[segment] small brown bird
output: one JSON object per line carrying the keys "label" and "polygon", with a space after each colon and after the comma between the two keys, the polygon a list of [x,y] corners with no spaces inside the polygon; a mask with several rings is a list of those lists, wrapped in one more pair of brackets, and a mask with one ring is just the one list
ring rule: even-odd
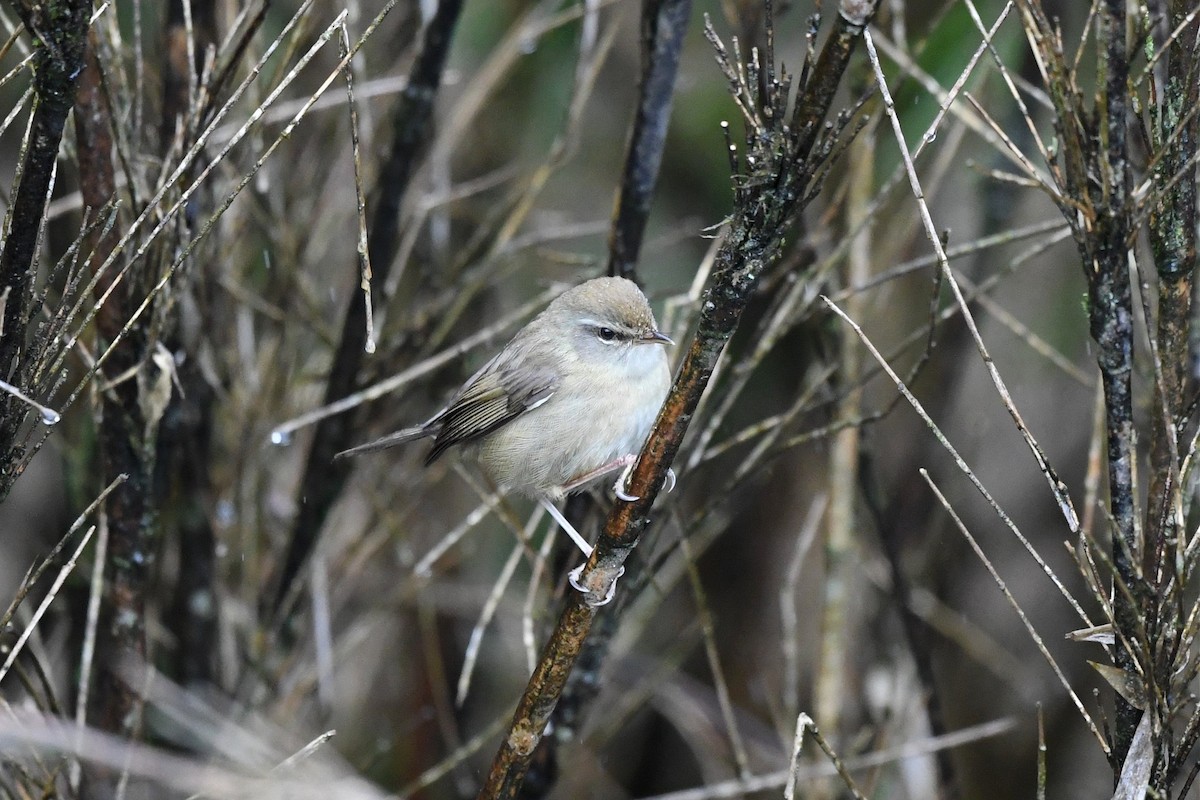
{"label": "small brown bird", "polygon": [[[588,556],[592,549],[553,504],[567,493],[618,469],[629,469],[647,437],[672,382],[665,346],[673,341],[659,331],[647,299],[633,282],[616,276],[592,279],[561,294],[462,386],[446,407],[422,424],[339,453],[338,457],[368,453],[426,437],[435,440],[425,462],[429,465],[451,447],[461,446],[496,484],[538,500]],[[624,472],[614,490],[624,499]]]}

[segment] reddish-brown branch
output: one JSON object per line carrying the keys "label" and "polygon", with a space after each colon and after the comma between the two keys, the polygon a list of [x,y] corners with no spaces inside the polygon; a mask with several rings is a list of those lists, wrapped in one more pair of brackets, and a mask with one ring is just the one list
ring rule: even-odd
{"label": "reddish-brown branch", "polygon": [[[516,798],[530,761],[596,615],[595,604],[602,600],[650,522],[650,512],[722,351],[732,335],[766,264],[776,256],[783,236],[800,207],[820,163],[819,132],[855,44],[873,9],[870,3],[844,2],[835,28],[808,74],[812,77],[801,89],[791,129],[784,125],[786,97],[778,93],[761,99],[775,106],[763,122],[749,120],[747,165],[755,164],[752,181],[743,177],[728,235],[718,253],[713,276],[702,303],[699,325],[668,398],[628,481],[628,491],[639,499],[616,504],[579,581],[586,591],[571,596],[529,682],[479,795],[480,799]],[[767,85],[780,86],[777,76],[767,71]]]}

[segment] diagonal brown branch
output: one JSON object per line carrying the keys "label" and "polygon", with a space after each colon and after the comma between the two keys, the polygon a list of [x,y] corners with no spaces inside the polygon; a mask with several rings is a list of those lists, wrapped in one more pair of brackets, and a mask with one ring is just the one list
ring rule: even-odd
{"label": "diagonal brown branch", "polygon": [[[517,795],[534,751],[596,616],[597,606],[623,568],[623,564],[649,526],[651,510],[722,351],[732,335],[764,268],[776,257],[785,231],[801,208],[828,151],[819,133],[853,49],[874,10],[873,4],[844,2],[834,28],[815,62],[806,62],[790,128],[785,124],[790,76],[774,71],[771,49],[771,23],[768,19],[767,61],[761,85],[757,79],[758,53],[752,52],[747,79],[734,84],[735,97],[744,110],[766,105],[772,114],[746,113],[748,174],[735,176],[735,209],[702,305],[699,324],[674,385],[629,480],[629,491],[638,500],[617,503],[579,581],[588,591],[571,596],[522,696],[479,798],[512,798]],[[725,50],[709,27],[709,37],[718,50],[718,61],[729,68]]]}

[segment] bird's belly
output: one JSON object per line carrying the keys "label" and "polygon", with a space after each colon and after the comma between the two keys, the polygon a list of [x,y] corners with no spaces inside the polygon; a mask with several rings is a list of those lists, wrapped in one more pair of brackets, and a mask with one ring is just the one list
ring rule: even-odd
{"label": "bird's belly", "polygon": [[532,496],[556,498],[562,495],[565,487],[583,475],[598,469],[626,455],[640,452],[669,386],[669,373],[664,365],[662,375],[647,376],[645,386],[628,385],[615,392],[602,404],[593,397],[558,392],[542,406],[527,412],[487,437],[479,444],[478,461],[491,479],[501,486]]}

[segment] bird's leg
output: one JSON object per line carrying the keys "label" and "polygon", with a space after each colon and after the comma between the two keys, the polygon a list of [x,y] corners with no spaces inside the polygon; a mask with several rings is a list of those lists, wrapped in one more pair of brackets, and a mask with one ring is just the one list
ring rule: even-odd
{"label": "bird's leg", "polygon": [[555,506],[553,502],[546,498],[541,498],[539,501],[546,510],[583,553],[587,557],[591,556],[593,549],[591,546],[565,517],[559,509]]}
{"label": "bird's leg", "polygon": [[[590,559],[593,549],[588,543],[550,500],[542,497],[539,502],[586,556]],[[569,583],[576,589],[586,595],[590,593],[587,587],[582,584],[581,579],[582,572],[587,562],[568,572]],[[615,594],[616,580],[614,579],[603,599],[589,605],[600,606],[609,603]],[[621,567],[617,574],[617,578],[624,574],[625,568]]]}
{"label": "bird's leg", "polygon": [[563,492],[569,492],[594,480],[621,468],[629,468],[637,458],[637,454],[627,454],[590,471],[574,477],[570,482],[562,487]]}
{"label": "bird's leg", "polygon": [[[640,498],[630,495],[624,489],[631,474],[633,465],[637,458],[637,454],[626,454],[600,467],[575,477],[567,484],[562,487],[563,492],[569,492],[589,482],[618,469],[622,469],[621,475],[612,487],[616,497],[627,502],[633,502]],[[669,493],[673,490],[676,484],[676,477],[674,471],[669,468],[666,476],[665,491]]]}

